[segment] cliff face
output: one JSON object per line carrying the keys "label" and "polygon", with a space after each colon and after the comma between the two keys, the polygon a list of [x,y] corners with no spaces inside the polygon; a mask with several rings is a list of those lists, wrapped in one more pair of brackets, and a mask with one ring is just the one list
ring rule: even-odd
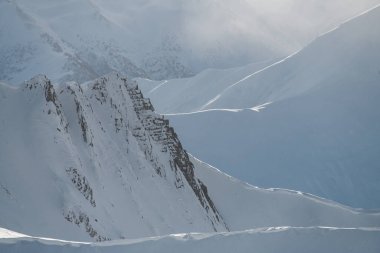
{"label": "cliff face", "polygon": [[[143,96],[135,83],[129,82],[117,73],[113,73],[85,84],[68,83],[55,88],[45,76],[38,76],[27,82],[23,88],[16,89],[5,86],[1,87],[1,116],[7,122],[0,125],[3,143],[0,156],[5,166],[1,171],[0,185],[9,192],[0,195],[5,204],[0,207],[0,221],[3,226],[27,233],[31,230],[35,234],[68,239],[85,240],[90,238],[98,241],[111,239],[140,237],[179,232],[198,231],[224,231],[228,229],[207,191],[207,187],[194,175],[194,166],[182,146],[175,132],[165,117],[155,114],[151,102]],[[22,154],[20,160],[15,157],[16,153]],[[54,227],[62,228],[57,232]]]}
{"label": "cliff face", "polygon": [[[127,86],[126,79],[122,79],[127,87],[128,93],[133,102],[134,108],[138,118],[142,124],[143,128],[138,127],[133,130],[133,134],[137,139],[141,141],[140,146],[143,149],[147,159],[151,162],[158,175],[165,176],[165,170],[157,163],[157,159],[153,158],[152,142],[161,147],[161,153],[169,153],[169,163],[171,171],[173,171],[175,175],[175,183],[176,188],[183,188],[186,183],[189,185],[197,197],[200,203],[207,213],[215,231],[217,231],[218,223],[224,224],[227,229],[227,227],[217,210],[207,191],[207,187],[198,179],[194,176],[194,166],[190,160],[188,154],[183,148],[173,128],[169,126],[169,121],[162,116],[157,115],[154,113],[154,109],[149,99],[144,98],[136,83]],[[150,138],[143,138],[146,132]],[[150,145],[146,145],[147,140]]]}

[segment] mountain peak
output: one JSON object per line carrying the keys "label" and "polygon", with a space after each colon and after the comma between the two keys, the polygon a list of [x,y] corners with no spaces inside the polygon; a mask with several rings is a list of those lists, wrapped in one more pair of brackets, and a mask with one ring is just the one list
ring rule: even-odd
{"label": "mountain peak", "polygon": [[40,74],[38,74],[29,80],[24,82],[24,88],[30,90],[38,88],[45,88],[46,85],[50,85],[51,83],[51,82],[46,75]]}
{"label": "mountain peak", "polygon": [[[2,131],[7,137],[3,137],[4,143],[15,143],[0,157],[7,165],[1,173],[1,178],[7,178],[7,182],[16,180],[26,186],[18,189],[5,185],[12,197],[25,205],[31,204],[28,196],[32,194],[41,197],[37,204],[50,212],[49,218],[33,209],[29,215],[25,215],[20,208],[15,207],[18,217],[25,217],[24,227],[15,228],[28,233],[28,228],[40,227],[36,232],[43,236],[48,229],[36,225],[47,219],[50,223],[67,229],[54,232],[57,237],[69,239],[90,237],[94,240],[106,240],[110,238],[139,237],[190,230],[210,232],[229,230],[208,193],[207,186],[194,174],[194,166],[182,146],[174,130],[164,117],[156,114],[150,100],[143,96],[136,83],[127,81],[126,77],[115,72],[85,84],[69,83],[54,87],[46,76],[39,75],[26,82],[25,86],[12,94],[15,98],[8,101],[20,101],[12,105],[4,104],[0,115],[14,114],[6,126],[0,125]],[[18,152],[34,155],[24,157],[28,167],[34,167],[33,176],[27,171],[25,162],[13,158],[12,154]],[[43,184],[38,186],[31,184],[29,178],[36,175]],[[20,224],[5,212],[4,217],[9,217],[8,225]],[[31,152],[28,147],[40,147]],[[7,203],[12,207],[12,200],[8,198]],[[33,215],[33,219],[26,218]]]}

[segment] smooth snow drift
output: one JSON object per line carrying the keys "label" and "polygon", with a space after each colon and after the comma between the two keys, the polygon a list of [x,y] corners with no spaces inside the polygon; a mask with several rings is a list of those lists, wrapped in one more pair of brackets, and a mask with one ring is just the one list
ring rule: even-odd
{"label": "smooth snow drift", "polygon": [[[380,251],[380,229],[364,229],[316,227],[304,228],[280,227],[271,227],[228,233],[206,234],[175,234],[161,237],[145,238],[133,240],[123,240],[111,242],[95,243],[82,243],[32,237],[21,235],[11,231],[0,229],[0,251],[12,253],[37,252],[41,253],[48,252],[82,253],[83,252],[105,252],[109,253],[116,252],[181,252],[185,253],[190,252],[253,252],[267,253],[265,252],[302,253],[306,252],[315,253],[325,252],[344,253],[376,253]],[[5,233],[5,237],[1,236]],[[10,234],[14,236],[7,236]]]}

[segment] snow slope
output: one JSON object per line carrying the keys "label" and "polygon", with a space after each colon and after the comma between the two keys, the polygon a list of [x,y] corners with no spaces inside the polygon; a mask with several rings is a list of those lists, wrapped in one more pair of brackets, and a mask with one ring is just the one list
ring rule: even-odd
{"label": "snow slope", "polygon": [[[169,116],[173,124],[190,153],[236,177],[262,187],[278,187],[299,190],[334,200],[354,207],[371,208],[380,208],[380,137],[379,104],[380,88],[380,31],[374,28],[380,19],[380,7],[377,7],[317,39],[302,51],[272,66],[247,77],[241,77],[242,81],[230,85],[200,112],[175,114]],[[165,100],[169,95],[161,98],[162,111],[166,111]],[[194,109],[199,108],[199,98],[194,98]],[[177,107],[173,106],[171,110],[182,110],[182,103]],[[258,110],[263,103],[267,109]],[[218,110],[218,108],[227,108],[230,110]],[[232,110],[230,108],[248,108]]]}
{"label": "snow slope", "polygon": [[0,79],[16,85],[32,76],[41,73],[47,74],[55,81],[84,81],[91,80],[115,69],[131,76],[149,77],[159,79],[182,77],[191,75],[209,67],[217,67],[222,68],[240,66],[247,63],[281,57],[295,51],[323,32],[332,28],[344,20],[378,3],[380,0],[349,0],[319,1],[285,0],[280,3],[276,0],[266,1],[257,0],[241,1],[226,0],[220,1],[176,1],[172,0],[148,1],[128,1],[82,0],[72,1],[46,0],[0,0]]}
{"label": "snow slope", "polygon": [[78,252],[152,252],[258,252],[262,253],[277,252],[291,253],[304,252],[334,252],[338,253],[357,252],[375,253],[380,251],[380,246],[378,242],[380,238],[380,231],[377,229],[354,229],[348,228],[344,229],[334,228],[318,227],[306,228],[274,227],[268,228],[254,229],[240,232],[209,234],[175,234],[161,237],[145,238],[134,240],[123,240],[110,242],[94,243],[85,243],[65,241],[43,238],[24,236],[8,230],[0,229],[0,250],[4,252],[16,252],[20,253],[27,252]]}
{"label": "snow slope", "polygon": [[318,89],[333,89],[339,85],[345,89],[349,89],[355,84],[367,90],[373,84],[376,88],[380,78],[379,69],[380,59],[380,31],[372,28],[380,21],[380,4],[378,6],[343,24],[338,28],[318,38],[300,52],[290,56],[274,65],[244,78],[233,84],[220,93],[217,98],[203,107],[203,109],[218,108],[248,108],[262,103],[278,101],[308,93],[318,92]]}
{"label": "snow slope", "polygon": [[154,101],[155,106],[160,113],[183,113],[195,111],[198,111],[218,94],[235,82],[241,79],[242,76],[246,76],[253,72],[256,72],[273,62],[271,61],[262,61],[264,62],[250,64],[242,67],[220,70],[222,69],[207,69],[198,74],[193,77],[166,80],[162,81],[156,81],[143,78],[135,78],[145,95]]}
{"label": "snow slope", "polygon": [[236,231],[261,227],[295,226],[362,227],[380,227],[380,213],[368,213],[305,194],[283,190],[264,190],[242,183],[187,155],[173,129],[165,118],[154,113],[150,101],[144,98],[135,83],[127,81],[116,72],[95,80],[80,85],[71,82],[54,87],[45,76],[37,76],[18,88],[4,84],[0,84],[0,137],[2,141],[0,147],[0,227],[38,236],[81,241],[147,237],[175,233],[193,232]]}
{"label": "snow slope", "polygon": [[234,178],[199,160],[192,157],[190,158],[195,166],[195,173],[204,183],[208,185],[208,192],[211,198],[214,199],[220,213],[232,231],[243,230],[260,227],[276,227],[280,226],[301,227],[323,226],[330,227],[379,227],[380,212],[372,212],[360,209],[355,209],[345,206],[333,201],[325,199],[304,192],[276,188],[268,189],[259,188]]}

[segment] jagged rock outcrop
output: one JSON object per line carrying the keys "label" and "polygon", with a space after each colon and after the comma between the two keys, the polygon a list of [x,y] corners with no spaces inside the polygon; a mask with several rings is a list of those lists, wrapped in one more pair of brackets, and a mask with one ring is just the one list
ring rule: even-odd
{"label": "jagged rock outcrop", "polygon": [[[183,176],[194,192],[202,206],[211,215],[210,219],[216,231],[215,223],[221,222],[224,223],[211,199],[208,195],[206,186],[198,179],[194,176],[194,166],[189,159],[189,156],[183,148],[173,128],[169,126],[169,121],[162,116],[160,116],[153,114],[154,109],[149,99],[144,98],[136,83],[128,85],[126,79],[122,79],[127,86],[128,93],[132,99],[135,111],[142,124],[144,130],[148,133],[150,138],[155,142],[160,144],[162,152],[170,154],[170,168],[175,172],[176,178],[175,184],[177,188],[184,187]],[[161,168],[152,157],[152,150],[148,148],[153,146],[145,146],[147,158],[151,161],[157,172],[162,177],[162,170]],[[149,140],[143,136],[136,134],[136,137],[140,137],[139,139],[144,141]],[[138,129],[141,134],[141,128]]]}
{"label": "jagged rock outcrop", "polygon": [[72,182],[75,186],[83,195],[90,203],[93,207],[96,207],[96,203],[93,195],[93,191],[91,187],[86,179],[86,177],[81,175],[76,168],[75,168],[69,167],[71,168],[66,169],[66,171]]}

